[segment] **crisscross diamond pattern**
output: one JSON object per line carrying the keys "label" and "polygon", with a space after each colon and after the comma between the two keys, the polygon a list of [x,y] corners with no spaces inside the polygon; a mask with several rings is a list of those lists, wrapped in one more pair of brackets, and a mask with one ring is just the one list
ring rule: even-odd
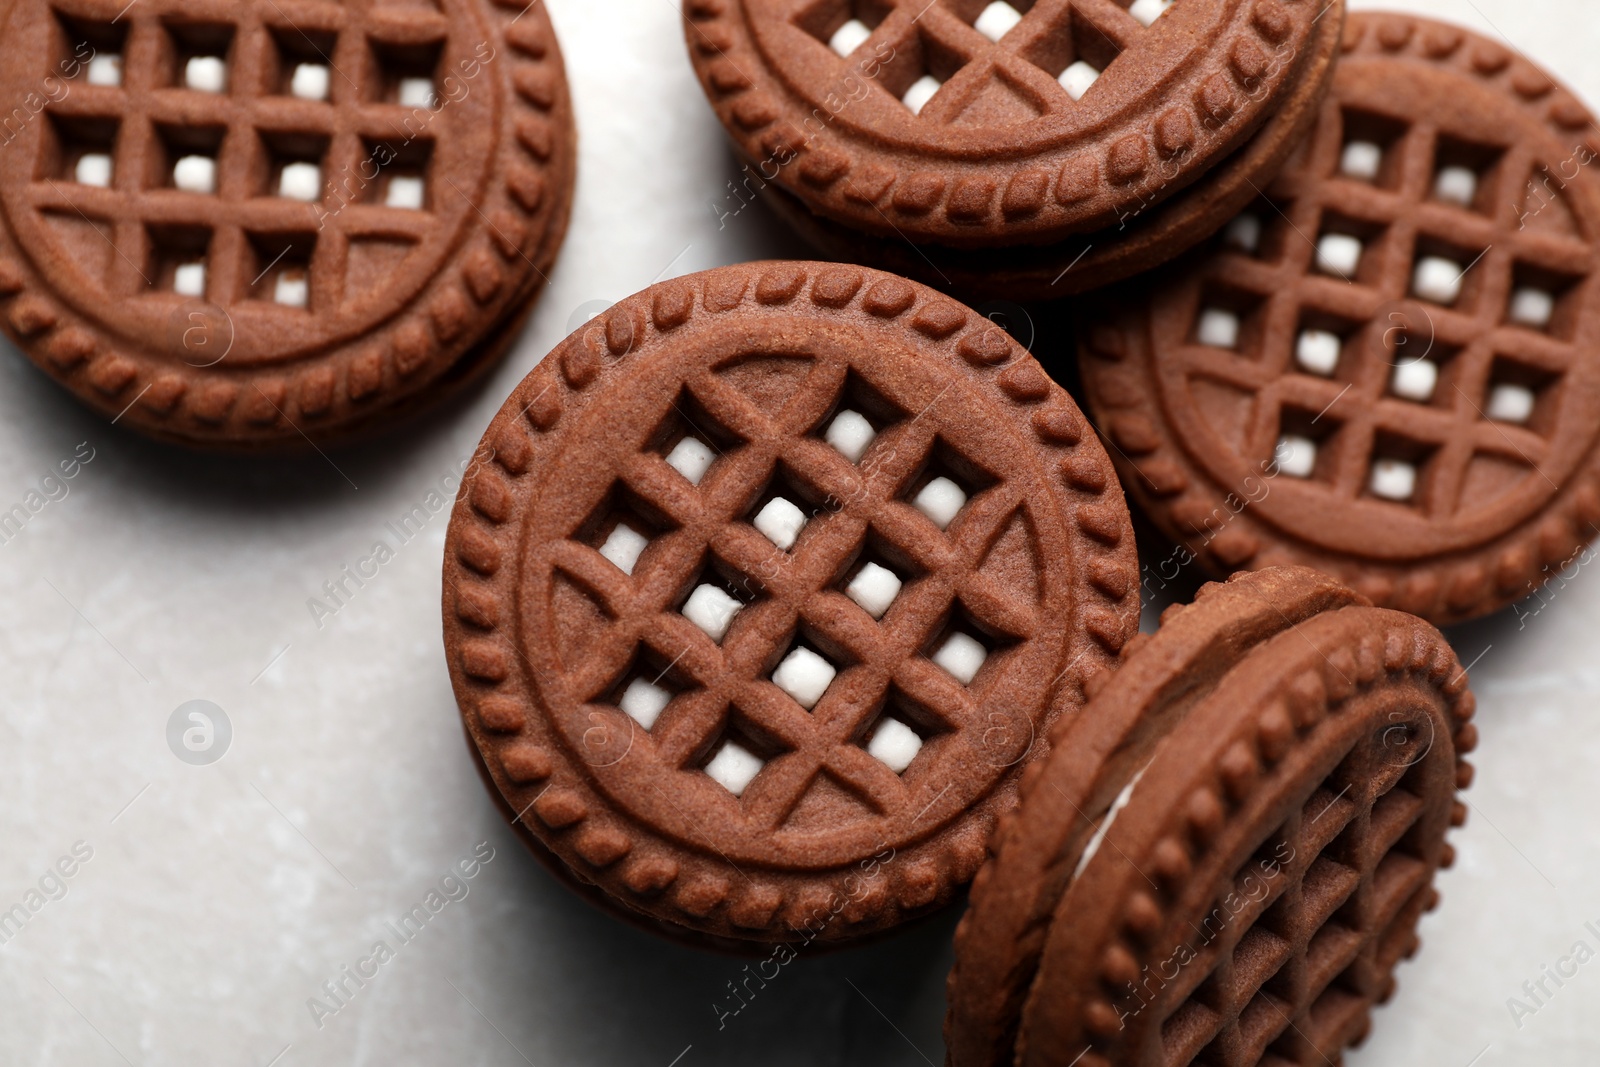
{"label": "crisscross diamond pattern", "polygon": [[[1195,321],[1221,307],[1245,327],[1219,345],[1215,321],[1170,348],[1188,378],[1220,383],[1256,398],[1255,414],[1240,436],[1242,453],[1251,461],[1269,461],[1286,438],[1311,442],[1316,454],[1290,473],[1307,477],[1338,500],[1404,504],[1432,521],[1482,506],[1471,468],[1479,459],[1555,485],[1562,474],[1545,466],[1560,435],[1589,432],[1580,410],[1545,402],[1579,357],[1573,341],[1578,306],[1594,288],[1593,249],[1578,231],[1551,225],[1529,225],[1522,205],[1547,162],[1527,139],[1505,150],[1482,142],[1481,131],[1454,131],[1428,119],[1407,124],[1384,146],[1382,171],[1349,173],[1347,144],[1362,145],[1359,113],[1330,101],[1311,143],[1203,272]],[[1318,263],[1320,245],[1329,234],[1360,241],[1359,265]],[[1416,471],[1414,492],[1386,492],[1379,470],[1389,460]],[[1473,194],[1461,195],[1462,175],[1474,173],[1452,160],[1463,152],[1477,162]]]}
{"label": "crisscross diamond pattern", "polygon": [[[854,52],[912,57],[910,62],[891,66],[883,87],[901,96],[923,75],[942,83],[937,92],[917,113],[928,123],[946,124],[959,121],[997,80],[1007,88],[1015,121],[1075,108],[1082,81],[1069,90],[1060,78],[1073,64],[1084,63],[1082,79],[1102,72],[1148,28],[1118,0],[1041,0],[1012,7],[1022,18],[996,41],[979,30],[984,4],[898,0],[888,3],[858,3],[847,15],[874,28]],[[838,4],[812,5],[799,16],[829,41],[839,28]],[[969,122],[986,118],[981,108],[969,116]]]}
{"label": "crisscross diamond pattern", "polygon": [[1239,871],[1232,886],[1233,906],[1221,901],[1203,924],[1199,939],[1212,939],[1164,994],[1181,1007],[1163,1022],[1161,1064],[1174,1067],[1195,1063],[1281,1067],[1316,1064],[1337,1053],[1361,1030],[1369,1004],[1386,998],[1394,965],[1411,949],[1415,923],[1424,906],[1431,867],[1405,843],[1427,808],[1397,767],[1382,762],[1384,750],[1364,737],[1337,769]]}
{"label": "crisscross diamond pattern", "polygon": [[[223,17],[178,4],[145,0],[106,25],[81,18],[63,23],[121,35],[120,79],[82,78],[46,110],[54,135],[39,137],[38,179],[21,191],[30,211],[97,225],[115,248],[97,282],[118,301],[153,289],[174,291],[170,257],[204,262],[203,288],[192,272],[178,296],[197,297],[276,329],[310,329],[307,307],[335,326],[333,312],[352,301],[374,306],[363,285],[382,290],[387,278],[370,274],[351,280],[354,248],[367,244],[413,249],[449,231],[462,210],[425,185],[431,154],[482,150],[461,138],[424,103],[415,86],[435,81],[432,68],[449,50],[450,22],[442,12],[365,3],[296,7],[293,20],[273,3],[233,5]],[[221,52],[227,74],[220,91],[203,91],[185,83],[186,36],[199,28],[218,41],[201,53]],[[111,156],[109,184],[84,184],[70,166],[84,150],[72,131],[84,128],[105,131],[96,152]],[[215,186],[209,194],[174,183],[174,166],[192,154],[213,161]],[[301,63],[326,67],[324,99],[306,99],[308,78],[294,76]],[[286,268],[298,272],[288,290],[273,283]]]}
{"label": "crisscross diamond pattern", "polygon": [[[698,413],[690,419],[682,402],[663,415],[706,439],[729,442],[696,486],[653,451],[642,451],[627,463],[620,478],[627,491],[670,526],[644,552],[629,576],[586,543],[571,540],[554,552],[553,566],[593,594],[612,623],[573,669],[568,691],[580,702],[605,702],[641,645],[684,684],[651,730],[631,751],[673,768],[689,768],[714,750],[733,720],[770,742],[769,760],[740,798],[746,819],[754,826],[776,828],[791,814],[821,772],[846,785],[882,815],[912,814],[941,790],[938,746],[928,746],[903,776],[866,752],[864,737],[895,693],[935,720],[924,724],[933,732],[977,736],[991,725],[982,710],[984,674],[967,687],[927,657],[954,617],[995,642],[1024,644],[1041,624],[1032,610],[978,567],[1025,502],[1022,488],[1002,482],[978,488],[944,531],[908,501],[937,465],[942,445],[933,421],[903,410],[884,425],[856,464],[823,440],[822,432],[837,410],[850,405],[847,364],[819,357],[794,397],[778,410],[768,410],[714,370],[701,370],[683,384]],[[870,533],[916,572],[879,621],[846,598],[844,577]],[[792,550],[785,552],[750,524],[751,505],[773,484],[779,459],[797,496],[819,505]],[[801,632],[840,672],[809,711],[768,679],[773,668],[794,647]],[[720,644],[680,613],[687,593],[714,572],[744,603]]]}

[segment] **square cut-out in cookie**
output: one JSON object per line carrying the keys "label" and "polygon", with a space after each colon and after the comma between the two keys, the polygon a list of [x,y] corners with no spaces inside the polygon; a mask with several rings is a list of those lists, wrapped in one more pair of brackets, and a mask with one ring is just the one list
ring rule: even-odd
{"label": "square cut-out in cookie", "polygon": [[243,284],[248,285],[250,298],[290,308],[309,308],[312,304],[312,259],[316,244],[315,234],[274,234],[247,234],[251,255],[246,258]]}
{"label": "square cut-out in cookie", "polygon": [[1441,133],[1435,147],[1434,169],[1429,188],[1429,195],[1434,201],[1482,213],[1491,211],[1489,191],[1493,187],[1500,163],[1506,152],[1502,146],[1463,140]]}
{"label": "square cut-out in cookie", "polygon": [[145,231],[148,259],[141,269],[152,289],[192,298],[204,297],[210,280],[207,259],[212,233],[208,228],[185,225],[175,226],[162,224],[147,226]]}
{"label": "square cut-out in cookie", "polygon": [[329,97],[331,82],[331,70],[327,64],[314,62],[301,62],[294,65],[289,81],[289,94],[300,99],[314,101],[326,101]]}
{"label": "square cut-out in cookie", "polygon": [[85,77],[87,84],[104,87],[117,87],[123,83],[123,59],[121,54],[95,54],[89,61],[86,68]]}
{"label": "square cut-out in cookie", "polygon": [[279,305],[296,308],[308,308],[310,301],[310,282],[309,271],[302,267],[291,267],[279,273],[273,285],[273,302]]}
{"label": "square cut-out in cookie", "polygon": [[599,549],[601,555],[627,574],[631,575],[641,555],[650,542],[650,538],[644,533],[624,521],[618,522]]}
{"label": "square cut-out in cookie", "polygon": [[693,589],[680,613],[715,642],[720,643],[724,639],[733,620],[745,605],[719,586],[711,584],[702,584]]}
{"label": "square cut-out in cookie", "polygon": [[891,569],[869,560],[863,563],[845,587],[846,595],[876,620],[881,620],[902,590],[903,582]]}
{"label": "square cut-out in cookie", "polygon": [[646,730],[652,729],[661,714],[669,704],[674,694],[668,689],[642,676],[632,678],[618,698],[618,705],[621,710]]}
{"label": "square cut-out in cookie", "polygon": [[1408,130],[1405,124],[1374,112],[1347,108],[1341,110],[1342,137],[1338,156],[1335,162],[1335,170],[1341,178],[1392,189],[1398,184],[1400,166],[1403,156],[1399,143]]}
{"label": "square cut-out in cookie", "polygon": [[228,86],[228,68],[225,59],[220,56],[191,56],[185,63],[183,79],[184,86],[189,89],[206,93],[219,94],[225,92]]}
{"label": "square cut-out in cookie", "polygon": [[1311,477],[1316,468],[1318,448],[1317,442],[1310,438],[1299,434],[1286,433],[1280,436],[1274,451],[1274,462],[1281,473],[1297,478],[1306,479]]}
{"label": "square cut-out in cookie", "polygon": [[233,43],[235,36],[235,27],[228,23],[191,21],[187,15],[164,20],[160,29],[165,37],[165,47],[160,47],[161,65],[157,72],[158,84],[206,94],[223,94],[231,88]]}
{"label": "square cut-out in cookie", "polygon": [[914,114],[919,114],[938,92],[942,87],[943,83],[931,74],[924,74],[913,82],[902,96],[900,101]]}
{"label": "square cut-out in cookie", "polygon": [[1542,330],[1548,327],[1554,315],[1556,303],[1555,296],[1548,290],[1528,285],[1516,287],[1510,296],[1507,318],[1510,323]]}
{"label": "square cut-out in cookie", "polygon": [[1416,358],[1399,362],[1394,366],[1390,381],[1390,392],[1397,397],[1422,403],[1431,402],[1435,393],[1439,377],[1439,365],[1426,358]]}
{"label": "square cut-out in cookie", "polygon": [[1491,420],[1525,426],[1531,418],[1536,404],[1536,396],[1533,390],[1524,385],[1513,383],[1498,383],[1491,387],[1485,407],[1485,415]]}
{"label": "square cut-out in cookie", "polygon": [[777,547],[785,552],[792,549],[808,520],[807,514],[789,499],[779,496],[771,499],[756,515],[752,521],[753,525]]}
{"label": "square cut-out in cookie", "polygon": [[691,483],[698,486],[714,462],[715,454],[711,446],[699,438],[692,436],[685,436],[678,441],[666,455],[666,462]]}
{"label": "square cut-out in cookie", "polygon": [[932,479],[918,491],[912,500],[914,506],[942,530],[946,529],[968,502],[968,494],[956,482],[942,475]]}
{"label": "square cut-out in cookie", "polygon": [[397,101],[401,106],[422,109],[432,108],[437,100],[432,79],[424,77],[406,77],[399,80],[397,92]]}
{"label": "square cut-out in cookie", "polygon": [[368,96],[379,101],[418,111],[434,111],[439,105],[436,87],[440,76],[444,41],[438,40],[416,43],[394,40],[371,38],[368,43],[371,50],[371,74],[367,86]]}
{"label": "square cut-out in cookie", "polygon": [[1145,27],[1149,27],[1171,7],[1175,0],[1134,0],[1128,7],[1128,12]]}
{"label": "square cut-out in cookie", "polygon": [[1340,156],[1339,171],[1341,175],[1363,181],[1370,182],[1376,181],[1379,176],[1383,162],[1384,150],[1382,146],[1370,140],[1352,140],[1345,143]]}
{"label": "square cut-out in cookie", "polygon": [[724,742],[717,752],[704,768],[705,773],[735,796],[740,796],[760,772],[766,762],[737,742],[731,739]]}
{"label": "square cut-out in cookie", "polygon": [[183,191],[207,195],[215,195],[217,189],[216,170],[216,160],[210,156],[198,155],[187,155],[179,158],[174,164],[172,174],[172,183],[175,188]]}
{"label": "square cut-out in cookie", "polygon": [[991,41],[998,42],[1021,22],[1023,17],[1022,13],[1004,0],[995,0],[981,11],[974,23],[974,28]]}
{"label": "square cut-out in cookie", "polygon": [[841,57],[848,57],[870,38],[873,29],[858,18],[850,18],[835,31],[827,41],[829,48]]}
{"label": "square cut-out in cookie", "polygon": [[1305,372],[1324,377],[1332,377],[1337,370],[1344,341],[1338,334],[1324,328],[1308,327],[1302,329],[1296,338],[1295,361],[1298,367]]}
{"label": "square cut-out in cookie", "polygon": [[858,463],[876,438],[877,432],[872,423],[860,412],[847,408],[839,411],[829,424],[824,434],[824,440],[852,463]]}
{"label": "square cut-out in cookie", "polygon": [[1075,101],[1081,100],[1100,77],[1102,70],[1080,58],[1067,66],[1058,77],[1058,82],[1071,98]]}
{"label": "square cut-out in cookie", "polygon": [[1414,269],[1412,281],[1412,292],[1422,299],[1445,306],[1453,305],[1460,298],[1466,267],[1451,259],[1435,255],[1424,255],[1418,259]]}
{"label": "square cut-out in cookie", "polygon": [[174,270],[173,291],[183,296],[198,297],[205,295],[207,275],[206,265],[203,260],[195,260],[178,264]]}
{"label": "square cut-out in cookie", "polygon": [[1475,171],[1467,167],[1458,165],[1444,166],[1436,173],[1431,195],[1437,200],[1463,207],[1471,207],[1476,200],[1478,189],[1478,177]]}
{"label": "square cut-out in cookie", "polygon": [[307,202],[315,202],[321,199],[323,191],[323,179],[321,167],[315,163],[299,161],[285,164],[280,173],[277,191],[277,196]]}
{"label": "square cut-out in cookie", "polygon": [[389,178],[383,201],[384,206],[408,210],[423,210],[426,199],[426,190],[424,178],[420,175],[395,174]]}
{"label": "square cut-out in cookie", "polygon": [[1200,344],[1210,347],[1232,350],[1236,350],[1239,343],[1241,322],[1239,316],[1230,309],[1210,307],[1202,311],[1196,327],[1196,338]]}
{"label": "square cut-out in cookie", "polygon": [[113,178],[113,158],[110,154],[101,152],[87,152],[79,156],[73,171],[73,176],[77,183],[94,187],[107,188],[111,186]]}
{"label": "square cut-out in cookie", "polygon": [[989,656],[988,648],[974,637],[959,630],[951,632],[937,647],[929,658],[964,685],[970,685]]}
{"label": "square cut-out in cookie", "polygon": [[876,726],[866,746],[868,754],[886,765],[897,774],[905,773],[924,745],[923,738],[913,729],[897,718],[885,715]]}
{"label": "square cut-out in cookie", "polygon": [[1224,230],[1224,243],[1231,247],[1254,255],[1260,250],[1263,233],[1263,225],[1260,216],[1248,211],[1235,217]]}
{"label": "square cut-out in cookie", "polygon": [[155,184],[201,195],[214,195],[218,192],[219,162],[227,131],[221,127],[186,126],[158,123],[154,126],[156,135],[145,174],[138,176],[152,180]]}
{"label": "square cut-out in cookie", "polygon": [[1418,479],[1417,467],[1407,460],[1394,457],[1380,457],[1373,462],[1369,478],[1369,490],[1374,496],[1397,502],[1406,502],[1412,499],[1416,491]]}
{"label": "square cut-out in cookie", "polygon": [[809,712],[821,699],[837,675],[837,668],[815,651],[805,646],[796,646],[772,672],[771,681]]}
{"label": "square cut-out in cookie", "polygon": [[1314,266],[1321,272],[1347,279],[1353,278],[1360,268],[1364,245],[1360,238],[1349,233],[1332,232],[1322,234],[1317,241]]}

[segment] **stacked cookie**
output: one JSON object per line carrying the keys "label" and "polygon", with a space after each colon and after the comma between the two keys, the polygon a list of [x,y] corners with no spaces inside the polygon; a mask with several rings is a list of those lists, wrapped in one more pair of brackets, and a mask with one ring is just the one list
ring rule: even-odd
{"label": "stacked cookie", "polygon": [[158,437],[207,448],[260,449],[347,438],[435,402],[494,363],[507,351],[561,243],[570,205],[575,157],[572,116],[559,49],[543,6],[473,0],[446,0],[435,7],[303,3],[290,15],[271,3],[234,3],[201,10],[177,0],[149,0],[134,7],[96,0],[57,4],[20,0],[7,6],[0,42],[0,95],[40,102],[0,160],[0,325],[24,353],[86,403],[119,423]]}
{"label": "stacked cookie", "polygon": [[1219,575],[1239,568],[1301,562],[1339,576],[1377,602],[1445,623],[1478,617],[1527,597],[1582,556],[1600,521],[1600,244],[1600,184],[1589,165],[1600,153],[1600,138],[1589,111],[1549,76],[1504,46],[1459,28],[1405,15],[1352,15],[1334,84],[1314,128],[1280,177],[1217,239],[1162,273],[1085,303],[1080,314],[1081,370],[1088,406],[1108,438],[1128,493],[1188,559]]}
{"label": "stacked cookie", "polygon": [[[948,987],[951,1064],[1336,1063],[1391,992],[1466,813],[1475,704],[1462,667],[1435,626],[1501,608],[1592,538],[1600,507],[1594,474],[1595,309],[1590,116],[1550,78],[1488,41],[1435,22],[1286,0],[1039,0],[1035,4],[688,0],[683,10],[694,67],[747,168],[747,183],[844,264],[758,263],[674,280],[620,303],[555,350],[495,419],[451,522],[444,607],[448,657],[473,755],[506,816],[553,870],[601,907],[669,936],[726,948],[858,941],[939,907],[975,876]],[[1079,308],[1084,391],[1110,452],[1032,356],[979,314],[897,273],[964,294],[1040,298],[1100,287],[1143,272]],[[1196,561],[1230,578],[1134,637],[1139,594]],[[1115,474],[1177,547],[1140,569]],[[1528,180],[1570,158],[1561,189],[1533,203]]]}
{"label": "stacked cookie", "polygon": [[690,53],[703,86],[745,164],[746,186],[772,192],[767,200],[829,256],[870,263],[969,296],[1046,299],[1094,288],[1157,265],[1207,237],[1269,182],[1310,123],[1328,84],[1344,18],[1344,0],[1116,0],[805,2],[794,0],[691,0],[683,6]]}
{"label": "stacked cookie", "polygon": [[849,265],[770,263],[730,267],[665,283],[620,303],[563,343],[514,393],[490,428],[452,516],[444,578],[446,650],[472,753],[500,809],[543,861],[578,892],[619,917],[682,941],[736,951],[782,951],[862,939],[941,907],[978,874],[950,985],[952,1063],[1069,1063],[1234,1062],[1331,1057],[1364,1034],[1370,1007],[1388,997],[1448,851],[1475,737],[1466,674],[1437,630],[1306,568],[1276,568],[1205,589],[1195,607],[1170,611],[1157,637],[1134,637],[1139,601],[1132,531],[1107,457],[1070,398],[996,325],[933,291],[891,275]]}

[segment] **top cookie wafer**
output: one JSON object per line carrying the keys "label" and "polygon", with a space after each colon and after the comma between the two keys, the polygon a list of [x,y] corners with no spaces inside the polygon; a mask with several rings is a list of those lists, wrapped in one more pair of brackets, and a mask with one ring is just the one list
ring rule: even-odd
{"label": "top cookie wafer", "polygon": [[1089,311],[1082,325],[1083,378],[1091,408],[1115,444],[1128,486],[1159,525],[1218,571],[1297,560],[1338,574],[1375,600],[1445,622],[1481,615],[1530,593],[1592,537],[1600,508],[1600,184],[1593,167],[1600,145],[1590,114],[1567,90],[1499,44],[1464,30],[1408,16],[1365,13],[1351,16],[1344,55],[1317,129],[1268,194],[1206,253]]}
{"label": "top cookie wafer", "polygon": [[1471,783],[1475,704],[1466,676],[1441,634],[1413,616],[1379,608],[1309,568],[1275,568],[1204,588],[1193,606],[1169,608],[1158,633],[1129,643],[1117,673],[1094,681],[1085,711],[1054,730],[1051,754],[1024,775],[1021,803],[997,833],[994,857],[975,882],[949,985],[948,1046],[954,1067],[1067,1067],[1331,1064],[1366,1034],[1371,1007],[1391,995],[1395,963],[1417,948],[1417,919],[1438,901],[1432,874],[1453,857],[1444,833],[1467,816],[1454,791]]}
{"label": "top cookie wafer", "polygon": [[691,54],[706,91],[743,155],[816,212],[866,232],[960,246],[1049,241],[1114,223],[1162,199],[1201,175],[1240,145],[1296,82],[1299,57],[1326,5],[1314,0],[1019,0],[1017,5],[970,0],[687,0],[684,9]]}
{"label": "top cookie wafer", "polygon": [[1106,458],[1069,399],[1022,349],[984,318],[916,284],[857,267],[772,262],[720,269],[662,284],[623,302],[561,345],[521,385],[491,427],[452,517],[444,572],[447,658],[467,729],[492,783],[527,833],[624,907],[706,934],[752,940],[845,939],[885,928],[946,901],[978,868],[994,818],[1012,803],[1016,780],[1049,722],[1078,706],[1084,674],[1110,662],[1138,617],[1132,534]]}
{"label": "top cookie wafer", "polygon": [[0,322],[27,354],[91,405],[147,432],[185,442],[247,446],[336,437],[436,397],[484,362],[473,347],[524,306],[564,232],[574,163],[571,115],[559,51],[544,8],[445,0],[435,9],[374,3],[227,3],[16,0],[7,7],[0,43],[0,97],[39,104],[0,159]]}

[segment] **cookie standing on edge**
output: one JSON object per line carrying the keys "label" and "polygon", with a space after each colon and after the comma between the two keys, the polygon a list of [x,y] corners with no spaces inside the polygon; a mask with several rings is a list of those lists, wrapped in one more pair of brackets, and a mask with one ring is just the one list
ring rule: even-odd
{"label": "cookie standing on edge", "polygon": [[881,930],[945,903],[980,865],[994,820],[1012,804],[1016,781],[1050,723],[1081,704],[1081,678],[1107,664],[1138,625],[1132,529],[1108,460],[1071,400],[1005,332],[966,308],[906,280],[847,265],[765,263],[724,268],[661,284],[622,302],[558,347],[524,380],[492,425],[454,511],[446,547],[444,617],[448,661],[471,746],[497,798],[536,852],[599,899],[669,932],[748,941],[844,940]]}
{"label": "cookie standing on edge", "polygon": [[1416,921],[1439,900],[1432,876],[1454,858],[1444,834],[1468,814],[1455,796],[1471,782],[1475,701],[1457,659],[1438,630],[1411,615],[1379,608],[1315,570],[1277,567],[1204,588],[1193,605],[1169,608],[1158,633],[1129,642],[1119,669],[1092,682],[1086,709],[1054,730],[1050,755],[1025,773],[1019,805],[997,832],[994,857],[979,874],[957,936],[946,1030],[951,1067],[1120,1067],[1141,1064],[1338,1064],[1343,1049],[1365,1038],[1371,1009],[1394,991],[1393,968],[1418,948]]}
{"label": "cookie standing on edge", "polygon": [[1565,88],[1500,45],[1456,27],[1406,15],[1361,13],[1351,16],[1344,54],[1315,132],[1275,185],[1214,244],[1159,276],[1082,309],[1079,359],[1089,410],[1106,433],[1128,490],[1161,529],[1216,573],[1295,561],[1333,573],[1375,600],[1445,624],[1486,614],[1533,592],[1591,541],[1600,515],[1600,184],[1593,167],[1600,146],[1591,115]]}
{"label": "cookie standing on edge", "polygon": [[771,203],[824,251],[905,272],[956,292],[1038,300],[1095,287],[1158,264],[1209,235],[1269,181],[1311,120],[1327,84],[1344,14],[1343,0],[1133,0],[1048,0],[1026,7],[961,0],[851,4],[841,0],[694,0],[683,9],[691,56],[709,97],[747,165],[744,196],[773,184]]}
{"label": "cookie standing on edge", "polygon": [[545,9],[501,0],[441,0],[438,10],[324,3],[296,4],[292,21],[270,1],[201,9],[178,0],[144,0],[132,9],[99,0],[18,0],[6,10],[0,46],[0,97],[39,99],[39,108],[0,155],[0,325],[31,359],[95,409],[152,436],[210,448],[253,449],[345,438],[435,402],[504,355],[564,236],[574,180],[575,133],[559,47]]}

